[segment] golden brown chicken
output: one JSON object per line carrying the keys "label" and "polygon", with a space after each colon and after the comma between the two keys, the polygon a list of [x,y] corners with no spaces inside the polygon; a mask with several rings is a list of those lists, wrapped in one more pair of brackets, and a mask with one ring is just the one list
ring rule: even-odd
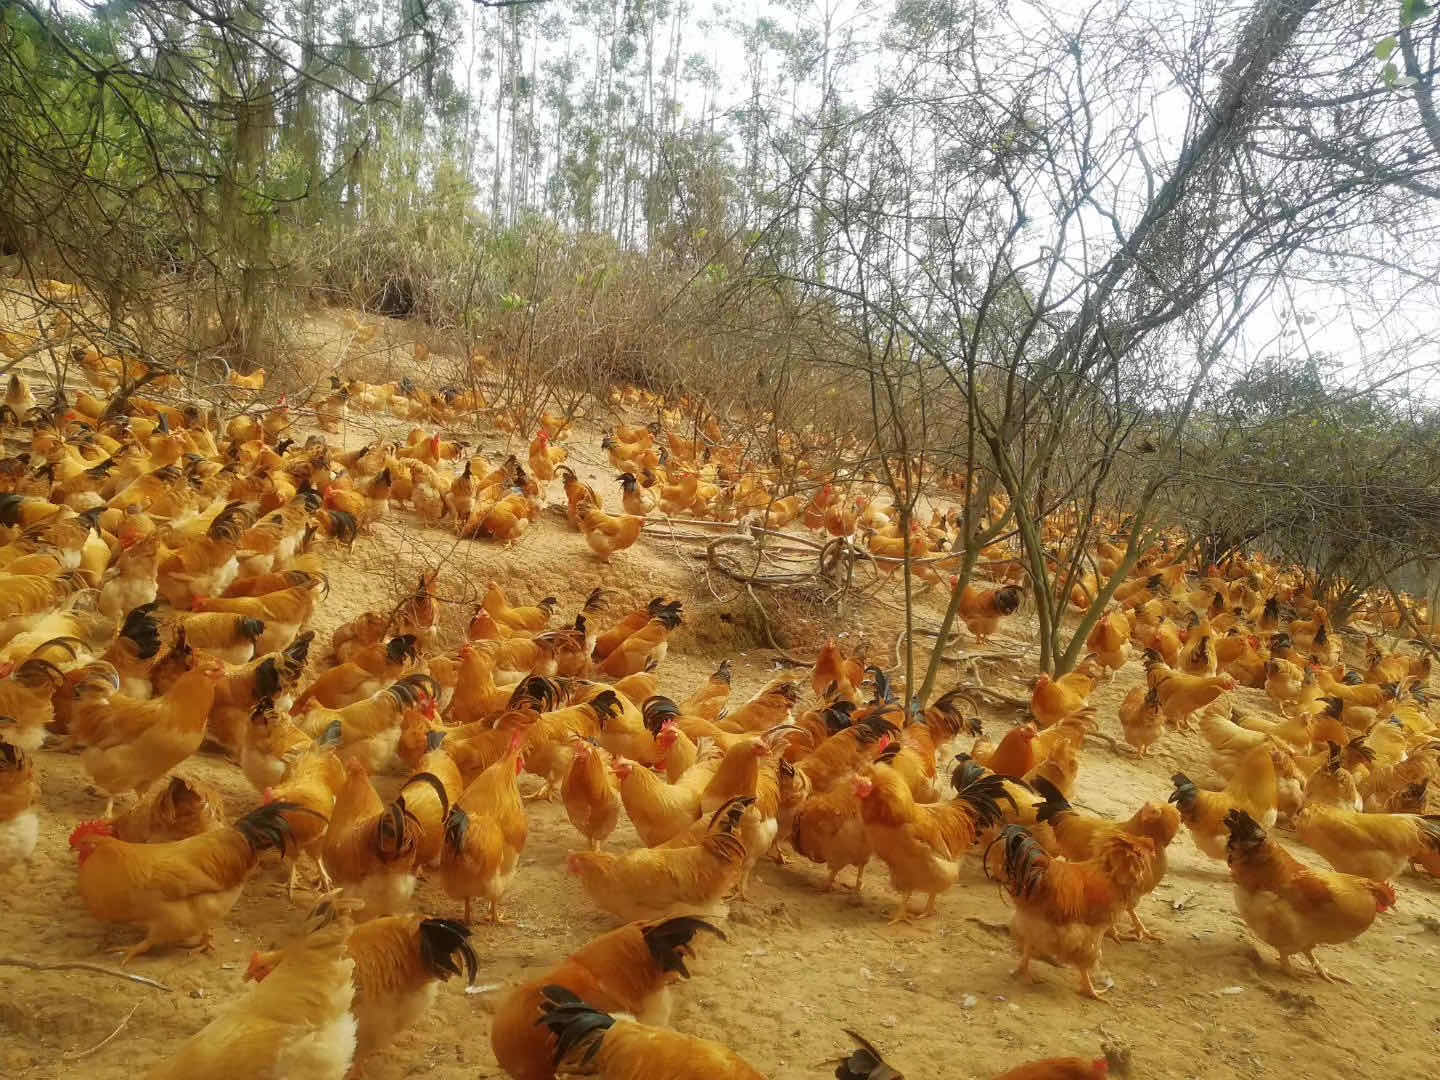
{"label": "golden brown chicken", "polygon": [[582,890],[595,905],[621,919],[662,918],[682,912],[723,914],[723,898],[740,879],[747,849],[736,834],[743,816],[753,799],[737,798],[723,805],[712,816],[707,833],[697,846],[644,848],[617,854],[602,852],[578,852],[567,856],[567,870],[579,878]]}
{"label": "golden brown chicken", "polygon": [[354,760],[348,762],[346,783],[337,794],[323,842],[322,859],[332,881],[361,906],[364,918],[396,913],[408,903],[416,885],[420,825],[405,805],[403,796],[388,805],[381,801],[363,764]]}
{"label": "golden brown chicken", "polygon": [[511,990],[501,1002],[491,1024],[491,1046],[497,1062],[514,1080],[552,1080],[555,1076],[555,1039],[538,1021],[541,1015],[542,987],[562,986],[601,1008],[628,1013],[644,1023],[658,1026],[668,1023],[672,1006],[670,986],[691,976],[686,962],[694,957],[695,940],[702,931],[724,939],[724,934],[710,923],[687,915],[658,921],[631,923],[594,939],[547,973]]}
{"label": "golden brown chicken", "polygon": [[1343,944],[1369,929],[1377,914],[1386,911],[1396,903],[1395,889],[1384,882],[1340,873],[1311,870],[1270,839],[1263,828],[1243,809],[1231,809],[1224,820],[1229,836],[1226,852],[1239,913],[1254,934],[1278,951],[1282,971],[1291,972],[1290,957],[1295,954],[1305,954],[1316,974],[1327,981],[1346,981],[1327,972],[1315,957],[1313,949],[1320,944]]}
{"label": "golden brown chicken", "polygon": [[214,701],[217,684],[226,672],[222,661],[196,653],[187,653],[182,662],[187,668],[163,696],[146,701],[130,700],[117,693],[91,699],[72,715],[71,737],[82,746],[81,763],[98,787],[109,795],[104,817],[112,816],[114,795],[131,791],[143,796],[150,786],[196,751],[203,740],[206,720]]}
{"label": "golden brown chicken", "polygon": [[928,895],[928,903],[919,918],[935,915],[938,895],[957,883],[959,858],[973,847],[981,832],[1003,820],[1000,800],[1010,801],[1000,777],[969,772],[962,766],[953,777],[957,794],[951,802],[932,805],[916,804],[906,783],[892,767],[879,763],[869,766],[853,783],[870,847],[889,869],[892,888],[901,896],[891,924],[915,918],[909,907],[910,896],[917,892]]}
{"label": "golden brown chicken", "polygon": [[172,1058],[150,1077],[154,1080],[187,1080],[201,1076],[216,1080],[252,1080],[259,1077],[305,1077],[309,1080],[343,1080],[351,1066],[356,1046],[356,1022],[351,1012],[356,966],[346,950],[352,925],[335,904],[324,903],[311,915],[306,933],[284,949],[275,974],[247,992],[181,1046]]}
{"label": "golden brown chicken", "polygon": [[854,890],[859,893],[866,865],[873,854],[861,812],[861,801],[853,785],[842,781],[826,792],[809,796],[799,807],[794,818],[789,838],[794,850],[803,857],[825,865],[830,873],[821,891],[829,891],[836,886],[838,875],[848,866],[856,867]]}
{"label": "golden brown chicken", "polygon": [[591,850],[599,851],[618,823],[621,806],[618,784],[611,769],[606,752],[593,742],[577,736],[575,740],[575,754],[570,768],[561,787],[561,796],[569,821],[588,842]]}
{"label": "golden brown chicken", "polygon": [[226,823],[223,802],[219,792],[207,784],[179,775],[170,777],[168,784],[143,798],[136,805],[113,822],[113,835],[118,839],[132,843],[151,843],[175,841],[224,827]]}
{"label": "golden brown chicken", "polygon": [[483,608],[499,623],[511,629],[533,634],[545,630],[557,604],[555,597],[547,597],[535,606],[511,606],[499,585],[492,581],[488,585],[483,600]]}
{"label": "golden brown chicken", "polygon": [[1096,623],[1086,641],[1086,648],[1095,655],[1099,664],[1111,671],[1119,670],[1127,662],[1131,652],[1130,641],[1134,623],[1126,612],[1117,609],[1106,614]]}
{"label": "golden brown chicken", "polygon": [[591,506],[581,515],[579,526],[591,550],[603,560],[608,561],[610,555],[633,545],[639,537],[644,526],[643,517],[628,514],[617,516],[609,515],[597,506]]}
{"label": "golden brown chicken", "polygon": [[684,621],[678,608],[666,608],[617,645],[597,667],[597,673],[615,679],[641,672],[662,662],[667,652],[669,634]]}
{"label": "golden brown chicken", "polygon": [[1338,872],[1385,882],[1398,876],[1412,863],[1440,862],[1440,818],[1415,814],[1371,813],[1312,804],[1304,807],[1296,819],[1296,833],[1299,841],[1322,855]]}
{"label": "golden brown chicken", "polygon": [[998,629],[1002,619],[1018,610],[1024,597],[1024,591],[1018,586],[1007,586],[997,589],[980,589],[968,583],[961,593],[959,612],[977,643],[984,644]]}
{"label": "golden brown chicken", "polygon": [[285,815],[302,809],[294,804],[277,802],[258,807],[229,827],[168,843],[134,844],[115,839],[109,822],[85,822],[72,831],[68,842],[79,858],[78,889],[88,911],[99,921],[140,925],[146,932],[142,942],[123,951],[126,963],[155,947],[193,941],[206,948],[213,940],[214,928],[234,906],[261,853],[268,850],[286,851],[290,833]]}
{"label": "golden brown chicken", "polygon": [[29,859],[34,850],[38,838],[39,820],[34,804],[39,791],[33,762],[22,749],[8,742],[0,741],[0,872]]}
{"label": "golden brown chicken", "polygon": [[[1181,822],[1179,812],[1171,805],[1146,802],[1128,821],[1117,822],[1078,813],[1054,786],[1040,778],[1034,787],[1046,799],[1037,812],[1037,822],[1049,825],[1058,853],[1073,862],[1080,862],[1097,856],[1106,836],[1116,831],[1151,840],[1154,851],[1148,878],[1135,895],[1136,900],[1150,893],[1163,879],[1168,869],[1167,850],[1179,830]],[[1131,939],[1161,942],[1163,938],[1146,929],[1133,904],[1127,909],[1132,925]]]}
{"label": "golden brown chicken", "polygon": [[1260,744],[1246,753],[1224,790],[1219,792],[1203,791],[1181,772],[1172,776],[1174,790],[1168,800],[1177,806],[1184,822],[1200,850],[1213,858],[1224,859],[1228,835],[1225,819],[1230,810],[1238,808],[1272,827],[1278,815],[1278,795],[1275,770],[1269,744]]}
{"label": "golden brown chicken", "polygon": [[541,1022],[556,1040],[554,1064],[559,1075],[583,1074],[611,1080],[645,1077],[655,1080],[765,1080],[764,1076],[723,1044],[614,1016],[592,1006],[561,986],[547,986],[542,989]]}
{"label": "golden brown chicken", "polygon": [[525,736],[517,731],[511,738],[506,753],[473,781],[451,808],[445,824],[445,843],[439,878],[449,897],[464,900],[464,923],[471,923],[473,899],[478,897],[489,902],[489,921],[493,926],[503,922],[500,906],[514,876],[529,830],[516,780],[524,762],[521,754]]}
{"label": "golden brown chicken", "polygon": [[1031,979],[1030,962],[1037,956],[1078,970],[1082,994],[1097,999],[1103,991],[1094,985],[1092,974],[1100,961],[1102,940],[1120,914],[1133,909],[1153,878],[1154,847],[1151,840],[1116,830],[1099,841],[1092,858],[1075,863],[1052,858],[1025,828],[1006,825],[985,855],[986,874],[1003,882],[1016,905],[1010,927],[1021,958],[1015,974]]}
{"label": "golden brown chicken", "polygon": [[[364,922],[351,930],[344,949],[354,964],[354,998],[350,1009],[355,1021],[355,1076],[367,1058],[389,1045],[400,1034],[414,1026],[434,1005],[440,983],[458,975],[473,983],[480,962],[469,940],[470,930],[453,921],[413,914],[388,916]],[[263,982],[287,961],[288,950],[253,953],[245,975],[246,981]]]}

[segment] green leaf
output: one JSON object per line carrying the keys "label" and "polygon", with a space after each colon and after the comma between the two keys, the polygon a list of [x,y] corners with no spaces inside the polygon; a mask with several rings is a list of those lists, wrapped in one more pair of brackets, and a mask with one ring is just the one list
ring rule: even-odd
{"label": "green leaf", "polygon": [[1390,36],[1377,42],[1374,47],[1374,56],[1379,60],[1384,61],[1388,60],[1398,44],[1396,36]]}
{"label": "green leaf", "polygon": [[1386,85],[1392,87],[1395,85],[1398,75],[1398,67],[1392,62],[1387,64],[1382,68],[1381,75],[1382,79]]}
{"label": "green leaf", "polygon": [[1402,0],[1401,7],[1401,20],[1402,26],[1409,26],[1419,19],[1430,14],[1433,10],[1425,0]]}

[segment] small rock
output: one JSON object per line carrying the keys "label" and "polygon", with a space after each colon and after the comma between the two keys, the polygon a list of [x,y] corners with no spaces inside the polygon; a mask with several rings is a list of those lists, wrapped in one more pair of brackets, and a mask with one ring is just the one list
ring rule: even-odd
{"label": "small rock", "polygon": [[978,999],[973,994],[965,994],[962,998],[960,1004],[961,1008],[968,1010],[975,1008],[978,1003]]}
{"label": "small rock", "polygon": [[1220,996],[1235,996],[1246,992],[1247,987],[1240,985],[1232,985],[1220,989],[1214,992]]}
{"label": "small rock", "polygon": [[194,999],[202,999],[204,996],[204,992],[203,988],[195,988],[190,991],[190,997]]}
{"label": "small rock", "polygon": [[889,1028],[893,1028],[897,1026],[898,1022],[898,1018],[893,1015],[886,1016],[882,1021],[882,1026]]}

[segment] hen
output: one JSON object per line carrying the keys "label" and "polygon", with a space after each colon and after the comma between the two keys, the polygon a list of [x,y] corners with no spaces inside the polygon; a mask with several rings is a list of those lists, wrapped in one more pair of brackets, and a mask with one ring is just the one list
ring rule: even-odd
{"label": "hen", "polygon": [[[470,930],[448,920],[414,914],[389,916],[372,920],[352,929],[344,949],[354,964],[352,1014],[355,1020],[355,1075],[369,1056],[389,1045],[399,1034],[412,1027],[431,1008],[437,996],[438,984],[458,975],[473,983],[479,960],[469,940]],[[288,959],[289,950],[253,953],[245,975],[247,981],[264,982]]]}
{"label": "hen", "polygon": [[1378,913],[1388,910],[1397,901],[1394,888],[1383,882],[1336,872],[1313,871],[1301,863],[1268,837],[1264,829],[1244,809],[1231,809],[1224,820],[1229,833],[1227,855],[1239,913],[1256,936],[1277,950],[1282,970],[1291,974],[1290,957],[1296,953],[1306,956],[1318,976],[1327,981],[1346,981],[1326,971],[1315,957],[1313,949],[1319,944],[1340,944],[1353,939],[1370,927]]}
{"label": "hen", "polygon": [[356,1047],[356,1022],[351,1012],[355,964],[347,951],[350,921],[327,903],[315,912],[309,932],[283,949],[276,973],[251,989],[187,1041],[161,1069],[151,1075],[151,1080],[290,1080],[342,1080],[351,1066]]}
{"label": "hen", "polygon": [[439,878],[448,896],[465,901],[464,923],[471,922],[473,899],[477,896],[489,901],[491,925],[501,924],[500,904],[512,880],[527,839],[528,827],[516,779],[524,763],[521,753],[524,737],[518,732],[511,737],[507,753],[473,780],[450,810],[445,822],[444,843]]}
{"label": "hen", "polygon": [[545,986],[561,986],[604,1009],[626,1012],[645,1024],[660,1025],[668,1024],[671,1008],[670,985],[691,976],[686,962],[694,956],[694,942],[702,931],[724,939],[724,934],[712,924],[687,915],[658,921],[631,923],[594,939],[544,975],[515,988],[501,1002],[491,1025],[491,1044],[497,1063],[515,1080],[552,1080],[555,1075],[554,1039],[539,1022]]}
{"label": "hen", "polygon": [[722,1044],[616,1017],[590,1006],[562,986],[547,986],[542,989],[541,1023],[556,1037],[555,1062],[557,1072],[569,1075],[591,1075],[607,1080],[728,1080],[765,1080],[763,1075]]}
{"label": "hen", "polygon": [[295,804],[275,802],[259,807],[228,827],[170,843],[135,844],[117,840],[109,822],[85,822],[72,831],[68,842],[79,858],[78,889],[88,911],[99,921],[136,924],[146,931],[141,943],[123,951],[125,963],[155,947],[194,941],[207,949],[213,940],[214,928],[232,909],[264,850],[286,850],[291,832],[285,814],[303,810]]}

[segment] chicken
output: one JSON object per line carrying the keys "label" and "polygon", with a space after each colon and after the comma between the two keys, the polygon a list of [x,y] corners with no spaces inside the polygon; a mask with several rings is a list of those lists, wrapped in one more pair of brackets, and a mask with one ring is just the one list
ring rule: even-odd
{"label": "chicken", "polygon": [[1034,767],[1036,759],[1034,743],[1038,733],[1032,726],[1025,724],[1008,731],[987,761],[981,762],[993,772],[1017,780],[1029,773]]}
{"label": "chicken", "polygon": [[1347,810],[1362,811],[1364,806],[1355,777],[1344,765],[1341,748],[1337,743],[1329,742],[1327,760],[1307,778],[1304,788],[1304,805],[1323,806]]}
{"label": "chicken", "polygon": [[618,786],[604,750],[586,739],[576,737],[574,759],[561,787],[561,795],[568,820],[588,842],[592,850],[599,851],[618,823],[621,801]]}
{"label": "chicken", "polygon": [[551,447],[549,433],[542,429],[536,435],[529,448],[529,462],[532,474],[540,482],[547,483],[555,477],[555,467],[567,458],[567,451],[562,447]]}
{"label": "chicken", "polygon": [[[1154,850],[1148,879],[1134,896],[1136,900],[1150,893],[1163,880],[1168,868],[1167,849],[1180,828],[1181,820],[1178,810],[1167,803],[1158,805],[1147,802],[1127,821],[1116,822],[1081,814],[1073,809],[1062,793],[1044,779],[1038,779],[1034,787],[1046,799],[1037,812],[1037,822],[1049,825],[1058,853],[1075,863],[1096,857],[1107,835],[1117,831],[1151,840]],[[1128,911],[1135,940],[1164,941],[1161,937],[1147,930],[1132,903]]]}
{"label": "chicken", "polygon": [[0,874],[12,866],[27,861],[33,852],[38,838],[39,820],[35,805],[39,790],[33,762],[22,749],[8,742],[0,741]]}
{"label": "chicken", "polygon": [[644,526],[644,517],[628,514],[617,516],[608,515],[596,505],[586,509],[580,519],[579,526],[591,550],[603,560],[608,561],[610,555],[629,547],[636,542]]}
{"label": "chicken", "polygon": [[[634,473],[624,472],[617,478],[622,488],[622,506],[627,513],[643,518],[656,508],[657,496],[645,488],[641,486]],[[598,504],[598,498],[594,501]]]}
{"label": "chicken", "polygon": [[218,791],[205,783],[175,774],[164,787],[147,796],[113,822],[113,835],[118,839],[132,843],[151,843],[175,841],[224,827],[226,823],[223,801]]}
{"label": "chicken", "polygon": [[1178,658],[1177,667],[1182,673],[1200,676],[1214,676],[1217,672],[1218,661],[1215,648],[1215,639],[1208,619],[1202,617],[1188,633]]}
{"label": "chicken", "polygon": [[638,673],[662,662],[667,652],[669,633],[684,621],[678,610],[666,608],[617,645],[597,667],[598,673],[613,679]]}
{"label": "chicken", "polygon": [[348,779],[346,767],[337,756],[322,744],[309,749],[300,749],[293,758],[288,756],[282,761],[286,772],[277,784],[263,789],[266,804],[278,802],[295,808],[284,813],[294,847],[285,853],[291,859],[287,893],[292,896],[302,854],[313,862],[323,891],[330,891],[332,883],[321,856],[323,845],[338,796],[345,787]]}
{"label": "chicken", "polygon": [[314,611],[319,590],[328,591],[328,582],[323,575],[305,575],[305,580],[288,588],[254,597],[223,597],[197,598],[192,605],[195,611],[228,612],[232,615],[260,620],[263,624],[263,631],[255,640],[256,655],[276,651],[288,645],[306,625]]}
{"label": "chicken", "polygon": [[681,612],[682,605],[680,601],[667,601],[665,597],[661,596],[650,599],[645,608],[634,611],[621,618],[617,623],[598,636],[592,650],[592,655],[595,660],[602,661],[619,645],[627,638],[645,626],[650,620],[666,611]]}
{"label": "chicken", "polygon": [[347,780],[336,796],[322,848],[323,865],[331,878],[348,896],[360,903],[365,918],[394,914],[407,904],[415,888],[420,826],[414,815],[406,808],[403,796],[388,805],[381,801],[363,764],[353,759],[346,766]]}
{"label": "chicken", "polygon": [[337,710],[375,694],[387,684],[399,679],[419,661],[414,634],[393,636],[386,644],[368,647],[353,654],[350,660],[330,668],[321,674],[295,698],[291,708],[297,714],[303,712],[311,700],[330,710]]}
{"label": "chicken", "polygon": [[331,732],[342,759],[360,761],[370,772],[378,772],[392,763],[400,736],[402,719],[407,710],[418,708],[431,712],[439,693],[438,687],[428,674],[414,672],[368,698],[336,710],[312,708],[296,720],[302,730],[316,739]]}
{"label": "chicken", "polygon": [[253,509],[240,501],[232,501],[216,514],[202,536],[184,541],[179,548],[166,554],[157,568],[157,583],[160,594],[176,609],[188,609],[194,598],[218,596],[238,576],[239,564],[236,556],[241,538],[253,522]]}
{"label": "chicken", "polygon": [[1160,740],[1164,727],[1164,720],[1157,691],[1138,686],[1131,689],[1119,707],[1119,719],[1127,743],[1136,749],[1140,757],[1148,756],[1150,747]]}
{"label": "chicken", "polygon": [[1292,707],[1301,700],[1306,679],[1307,671],[1285,659],[1273,658],[1266,664],[1265,693],[1287,716]]}
{"label": "chicken", "polygon": [[1303,953],[1318,976],[1327,981],[1345,981],[1325,970],[1314,956],[1314,947],[1323,944],[1343,944],[1369,929],[1377,914],[1395,905],[1397,893],[1388,883],[1342,873],[1310,870],[1268,837],[1264,829],[1243,809],[1235,808],[1228,811],[1224,824],[1228,830],[1227,857],[1240,916],[1255,935],[1277,950],[1282,970],[1291,974],[1290,956]]}
{"label": "chicken", "polygon": [[206,720],[214,701],[217,683],[226,674],[223,662],[203,654],[189,653],[184,661],[187,669],[162,697],[144,701],[129,700],[118,694],[90,702],[72,718],[71,737],[82,746],[81,763],[96,785],[109,795],[104,817],[111,817],[115,794],[132,791],[143,796],[150,786],[196,751],[203,740]]}
{"label": "chicken", "polygon": [[1106,614],[1096,623],[1086,641],[1086,648],[1095,655],[1098,662],[1107,669],[1115,671],[1123,667],[1129,658],[1131,650],[1130,642],[1133,626],[1130,616],[1122,610],[1117,609]]}
{"label": "chicken", "polygon": [[240,665],[248,663],[262,651],[256,647],[266,630],[266,624],[260,619],[246,615],[223,612],[197,614],[180,614],[175,617],[176,627],[189,645],[231,664]]}
{"label": "chicken", "polygon": [[623,759],[616,762],[615,769],[619,782],[622,803],[643,844],[653,847],[663,843],[691,826],[701,816],[701,797],[713,776],[723,752],[717,745],[710,752],[711,756],[696,763],[675,783],[667,783],[650,770]]}
{"label": "chicken", "polygon": [[1185,730],[1190,729],[1189,718],[1194,712],[1216,700],[1222,693],[1235,689],[1237,684],[1229,675],[1207,676],[1188,675],[1174,670],[1153,655],[1147,656],[1147,683],[1155,692],[1162,711],[1166,718]]}
{"label": "chicken", "polygon": [[1024,591],[1018,586],[1007,586],[997,589],[980,589],[968,584],[962,591],[958,611],[977,642],[984,645],[997,630],[1002,619],[1018,610],[1024,597]]}
{"label": "chicken", "polygon": [[853,784],[870,847],[889,869],[892,888],[901,896],[891,924],[912,919],[908,901],[915,891],[928,895],[928,905],[918,916],[924,918],[935,914],[938,895],[957,883],[959,857],[972,848],[981,831],[1002,821],[1001,799],[1010,800],[1000,777],[990,775],[971,780],[960,770],[956,771],[957,795],[951,802],[932,805],[916,805],[905,782],[892,767],[877,762],[858,776]]}
{"label": "chicken", "polygon": [[497,622],[513,630],[519,630],[534,634],[545,629],[558,602],[554,597],[547,597],[536,606],[524,607],[511,607],[498,584],[492,581],[488,585],[483,601],[483,607]]}
{"label": "chicken", "polygon": [[572,469],[562,466],[555,470],[562,482],[567,504],[567,520],[573,529],[580,531],[582,518],[590,509],[602,506],[600,497],[590,485],[582,483]]}
{"label": "chicken", "polygon": [[834,639],[827,638],[817,657],[811,673],[811,686],[816,696],[824,701],[842,700],[858,703],[861,699],[859,690],[865,674],[863,666],[859,661],[845,656]]}
{"label": "chicken", "polygon": [[1116,830],[1098,841],[1093,857],[1075,863],[1052,858],[1023,826],[1006,826],[985,854],[986,875],[1002,881],[1016,905],[1010,927],[1021,957],[1015,974],[1032,979],[1029,962],[1037,956],[1078,970],[1082,994],[1097,999],[1102,992],[1094,985],[1092,974],[1100,960],[1102,939],[1120,914],[1132,909],[1153,881],[1154,844],[1148,839]]}
{"label": "chicken", "polygon": [[601,852],[578,852],[567,856],[567,870],[579,878],[582,889],[595,905],[623,920],[662,917],[679,913],[720,914],[723,910],[723,896],[739,882],[747,849],[736,834],[743,816],[753,799],[737,798],[725,804],[712,816],[707,833],[698,845],[639,849],[617,854]]}
{"label": "chicken", "polygon": [[123,951],[124,964],[155,947],[196,941],[206,949],[213,943],[214,928],[232,909],[263,851],[286,850],[291,834],[285,814],[304,810],[293,803],[275,802],[259,807],[227,827],[169,843],[135,844],[115,839],[110,822],[83,822],[70,835],[69,844],[79,858],[78,886],[84,904],[92,916],[102,922],[137,924],[146,931],[142,942]]}
{"label": "chicken", "polygon": [[609,932],[586,944],[550,971],[509,991],[496,1010],[491,1026],[491,1046],[497,1063],[515,1080],[553,1080],[555,1073],[555,1038],[539,1023],[543,987],[561,986],[598,1007],[631,1015],[641,1022],[658,1026],[668,1023],[672,1004],[670,986],[691,976],[686,962],[695,956],[695,940],[703,931],[723,939],[725,935],[710,923],[689,915],[649,922],[635,922]]}
{"label": "chicken", "polygon": [[1098,665],[1088,657],[1077,669],[1055,679],[1045,674],[1038,676],[1032,691],[1030,707],[1040,729],[1044,729],[1083,709],[1095,684]]}
{"label": "chicken", "polygon": [[452,481],[442,498],[445,513],[449,514],[459,527],[471,519],[474,507],[475,485],[471,462],[467,461],[461,474]]}
{"label": "chicken", "polygon": [[623,1018],[617,1018],[590,1005],[560,986],[547,986],[542,989],[541,1021],[556,1040],[554,1063],[557,1074],[597,1076],[605,1080],[626,1080],[643,1077],[647,1080],[765,1080],[763,1075],[722,1044]]}
{"label": "chicken", "polygon": [[1322,855],[1338,872],[1385,882],[1398,876],[1413,862],[1440,867],[1440,817],[1390,813],[1367,813],[1319,805],[1306,805],[1296,818],[1296,834],[1300,842]]}
{"label": "chicken", "polygon": [[104,576],[97,608],[105,616],[118,620],[131,610],[154,601],[157,594],[156,578],[160,557],[158,534],[142,537],[131,534],[120,539],[120,550]]}
{"label": "chicken", "polygon": [[150,1080],[185,1080],[202,1076],[210,1080],[278,1080],[303,1077],[307,1080],[341,1080],[346,1077],[356,1050],[356,1021],[351,1012],[357,966],[346,949],[351,923],[335,906],[326,902],[312,915],[307,933],[287,946],[275,963],[276,973],[253,987],[186,1042],[166,1064],[150,1075]]}
{"label": "chicken", "polygon": [[1245,756],[1224,790],[1220,792],[1202,791],[1182,773],[1173,774],[1174,790],[1169,799],[1178,809],[1199,850],[1216,859],[1224,859],[1228,834],[1224,820],[1231,809],[1242,809],[1269,827],[1273,826],[1278,815],[1278,796],[1275,771],[1269,746],[1262,744],[1251,749]]}
{"label": "chicken", "polygon": [[67,676],[51,661],[32,655],[12,671],[8,678],[0,679],[0,737],[23,751],[32,752],[39,749],[44,742],[46,729],[56,718],[54,699],[66,684]]}
{"label": "chicken", "polygon": [[867,863],[873,854],[864,820],[861,816],[861,801],[853,785],[841,782],[827,792],[811,795],[802,802],[794,817],[790,835],[791,843],[797,854],[828,867],[829,875],[821,891],[834,889],[839,874],[848,866],[856,866],[855,891],[859,892]]}
{"label": "chicken", "polygon": [[521,752],[524,741],[524,733],[514,732],[505,755],[484,770],[465,790],[447,814],[439,879],[449,897],[464,900],[464,923],[471,923],[473,899],[478,896],[490,903],[489,921],[493,926],[502,923],[500,904],[512,881],[527,838],[528,826],[516,780],[524,761]]}
{"label": "chicken", "polygon": [[[355,1076],[367,1058],[388,1046],[398,1035],[412,1027],[434,1005],[439,984],[459,975],[473,983],[480,961],[468,939],[471,931],[453,921],[414,914],[379,917],[352,928],[344,949],[354,964],[352,1013],[355,1024]],[[263,982],[287,960],[287,950],[253,953],[245,977],[247,981]]]}

